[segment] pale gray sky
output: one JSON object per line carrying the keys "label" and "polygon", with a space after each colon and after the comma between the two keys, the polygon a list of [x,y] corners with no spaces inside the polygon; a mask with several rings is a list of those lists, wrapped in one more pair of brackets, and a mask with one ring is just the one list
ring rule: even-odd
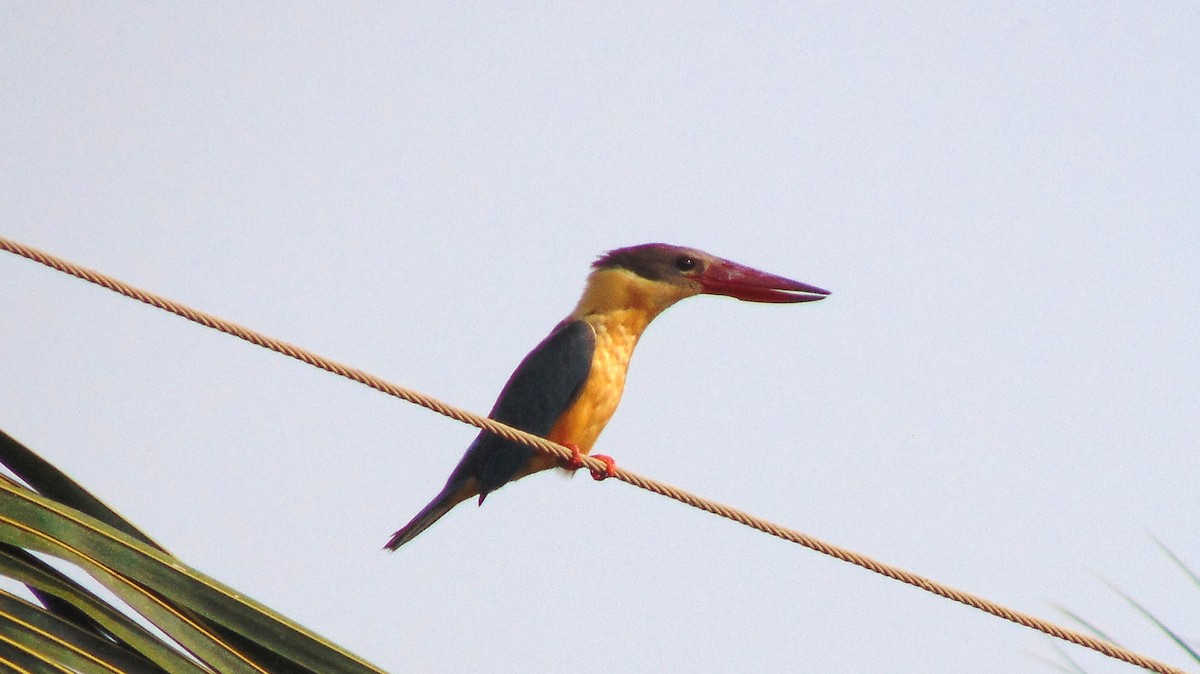
{"label": "pale gray sky", "polygon": [[[824,303],[778,307],[699,297],[670,310],[651,326],[634,359],[623,404],[597,447],[624,465],[1028,612],[1057,619],[1056,603],[1085,615],[1130,646],[1181,664],[1178,651],[1102,584],[1107,578],[1195,639],[1200,594],[1153,546],[1151,534],[1200,567],[1197,477],[1200,473],[1200,52],[1200,11],[1194,3],[862,4],[325,5],[213,3],[176,7],[13,2],[0,5],[0,232],[483,413],[517,362],[573,306],[591,259],[609,248],[656,240],[685,244],[834,291]],[[501,489],[483,508],[461,507],[395,555],[379,547],[438,490],[474,432],[453,422],[10,256],[0,257],[0,424],[65,469],[187,561],[392,671],[1051,671],[1033,657],[1056,657],[1045,639],[1015,626],[619,484],[541,475]],[[1130,670],[1070,647],[1091,673]]]}

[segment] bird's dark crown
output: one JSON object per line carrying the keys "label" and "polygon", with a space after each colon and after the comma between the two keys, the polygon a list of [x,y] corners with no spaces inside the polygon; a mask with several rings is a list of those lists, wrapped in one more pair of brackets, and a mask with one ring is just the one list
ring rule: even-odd
{"label": "bird's dark crown", "polygon": [[662,243],[648,243],[629,247],[615,249],[604,254],[593,263],[593,269],[625,269],[649,280],[664,281],[691,272],[699,272],[711,262],[711,256],[697,249]]}

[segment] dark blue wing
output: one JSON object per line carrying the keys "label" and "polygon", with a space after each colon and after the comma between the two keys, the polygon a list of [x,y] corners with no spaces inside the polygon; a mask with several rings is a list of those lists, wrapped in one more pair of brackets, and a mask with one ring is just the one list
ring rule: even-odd
{"label": "dark blue wing", "polygon": [[[536,347],[523,360],[506,383],[489,417],[542,437],[547,435],[564,412],[574,403],[588,378],[595,347],[595,332],[586,322],[575,320],[568,320],[561,323]],[[453,474],[461,479],[473,476],[480,480],[480,498],[511,480],[533,455],[536,450],[482,431],[472,444]]]}

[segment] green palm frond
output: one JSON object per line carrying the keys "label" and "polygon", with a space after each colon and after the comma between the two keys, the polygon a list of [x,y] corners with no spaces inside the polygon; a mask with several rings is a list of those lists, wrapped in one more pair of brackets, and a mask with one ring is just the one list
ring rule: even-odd
{"label": "green palm frond", "polygon": [[1111,590],[1117,594],[1133,608],[1162,632],[1191,657],[1193,661],[1200,662],[1200,654],[1177,632],[1164,623],[1153,613],[1139,602],[1118,588],[1112,582],[1107,582]]}
{"label": "green palm frond", "polygon": [[[0,595],[0,643],[13,671],[148,672],[316,672],[377,673],[383,671],[183,563],[32,451],[0,431],[0,459],[24,485],[6,476],[0,482],[0,573],[27,586],[41,605],[10,594]],[[53,557],[80,568],[167,636],[157,634],[41,559],[39,555]]]}
{"label": "green palm frond", "polygon": [[[1180,633],[1161,620],[1158,616],[1141,603],[1120,589],[1110,581],[1101,579],[1110,589],[1177,646],[1194,662],[1200,663],[1200,652]],[[1095,625],[1076,613],[1060,605],[1055,607],[1062,613],[1092,634],[1114,644],[1120,643]],[[1160,549],[1185,575],[1195,586],[1200,587],[1200,576],[1187,565],[1184,561],[1162,542],[1152,537],[1153,541]],[[1067,657],[1065,653],[1055,646],[1061,657],[1074,668],[1082,669]]]}

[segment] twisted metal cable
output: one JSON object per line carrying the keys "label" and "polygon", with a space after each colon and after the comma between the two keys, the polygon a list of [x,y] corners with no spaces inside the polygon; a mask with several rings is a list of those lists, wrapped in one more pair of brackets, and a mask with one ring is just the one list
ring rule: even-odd
{"label": "twisted metal cable", "polygon": [[[1150,658],[1107,641],[1045,620],[838,546],[656,480],[650,479],[616,466],[608,473],[610,477],[835,558],[1012,622],[1160,674],[1186,674],[1183,670]],[[1,249],[222,332],[444,415],[565,460],[572,459],[572,450],[545,439],[445,403],[422,393],[396,385],[359,369],[348,366],[237,324],[130,285],[112,277],[74,264],[39,250],[0,236]],[[608,468],[605,462],[583,455],[584,467],[604,473]]]}

